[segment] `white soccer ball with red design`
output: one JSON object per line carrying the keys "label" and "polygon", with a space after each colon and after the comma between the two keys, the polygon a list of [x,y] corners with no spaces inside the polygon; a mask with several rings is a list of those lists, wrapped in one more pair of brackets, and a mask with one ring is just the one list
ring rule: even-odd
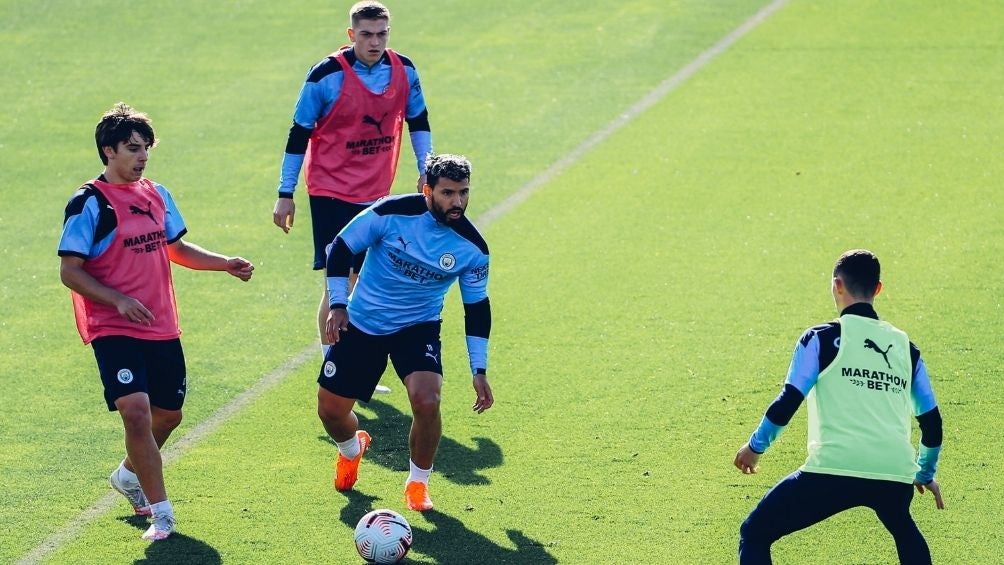
{"label": "white soccer ball with red design", "polygon": [[355,529],[355,542],[358,553],[369,563],[386,564],[398,563],[407,555],[412,543],[412,530],[406,519],[398,513],[388,509],[377,509],[368,513],[361,518]]}

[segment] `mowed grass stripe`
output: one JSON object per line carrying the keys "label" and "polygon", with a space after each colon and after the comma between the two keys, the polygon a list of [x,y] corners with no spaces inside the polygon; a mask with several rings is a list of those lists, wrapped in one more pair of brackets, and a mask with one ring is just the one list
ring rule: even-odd
{"label": "mowed grass stripe", "polygon": [[[282,381],[296,369],[317,355],[317,347],[312,345],[299,353],[285,364],[268,374],[209,417],[201,422],[184,435],[171,443],[163,452],[162,457],[165,468],[184,456],[186,452],[212,434],[234,416]],[[121,504],[122,498],[118,492],[111,490],[90,507],[76,516],[67,524],[20,559],[18,563],[24,565],[41,562],[44,558],[75,538],[88,523],[104,515],[117,504]]]}
{"label": "mowed grass stripe", "polygon": [[[1000,93],[1002,57],[986,58],[1001,39],[965,11],[946,14],[933,2],[906,18],[901,6],[877,3],[850,13],[813,3],[794,3],[752,39],[651,112],[580,163],[495,231],[511,248],[500,250],[500,279],[534,280],[530,294],[505,287],[498,300],[519,301],[520,369],[530,374],[559,370],[553,381],[540,379],[526,393],[568,405],[520,422],[521,460],[556,462],[530,473],[522,487],[538,494],[540,515],[551,518],[565,508],[583,534],[574,549],[545,518],[527,527],[537,539],[561,539],[560,555],[616,555],[622,562],[643,561],[644,532],[660,532],[660,563],[734,563],[739,523],[765,491],[804,460],[805,407],[762,462],[762,474],[744,478],[729,464],[779,388],[800,330],[835,316],[828,282],[833,260],[843,249],[871,246],[883,259],[886,288],[877,302],[881,315],[907,330],[925,352],[946,419],[946,453],[941,472],[958,496],[952,512],[936,512],[929,496],[916,499],[913,513],[928,537],[937,563],[997,562],[1003,544],[993,532],[1001,507],[1000,474],[986,472],[990,461],[1000,462],[987,435],[1001,418],[998,397],[1002,280],[987,260],[1001,255],[1000,202],[994,182],[1003,165],[993,157],[1003,115],[991,111],[996,96],[971,99],[971,84]],[[858,509],[775,545],[777,562],[895,563],[893,543],[870,511]],[[970,25],[981,31],[959,44],[960,31]],[[542,242],[529,252],[521,241]]]}
{"label": "mowed grass stripe", "polygon": [[774,0],[675,73],[663,81],[654,89],[617,116],[614,120],[588,137],[580,144],[506,199],[500,205],[482,215],[481,222],[489,223],[498,215],[503,215],[526,200],[542,186],[550,182],[581,159],[585,154],[642,114],[741,38],[786,4],[789,0]]}
{"label": "mowed grass stripe", "polygon": [[[588,152],[646,111],[786,4],[788,0],[776,0],[763,8],[663,82],[637,102],[548,168],[523,186],[507,199],[485,212],[474,221],[483,230],[508,213],[581,159]],[[222,407],[209,418],[194,428],[165,451],[165,465],[172,463],[239,412],[275,386],[316,355],[316,345],[311,345],[286,364],[264,377],[235,399]],[[19,563],[37,563],[73,539],[86,524],[101,516],[113,507],[119,496],[115,493],[108,493],[88,509],[78,515],[65,527],[51,536],[22,558]]]}
{"label": "mowed grass stripe", "polygon": [[[178,437],[213,413],[313,339],[318,275],[309,270],[309,227],[302,200],[298,228],[285,237],[270,222],[275,179],[295,95],[308,65],[340,43],[343,30],[302,24],[308,21],[327,21],[341,8],[309,2],[274,3],[250,0],[236,7],[187,1],[117,13],[110,1],[19,3],[3,33],[13,47],[0,52],[7,73],[0,90],[18,105],[0,134],[19,143],[0,144],[0,174],[9,190],[0,192],[0,242],[12,268],[0,285],[0,373],[9,402],[0,434],[0,466],[6,488],[0,491],[0,561],[16,559],[106,492],[107,466],[121,456],[121,423],[95,403],[101,394],[90,351],[81,346],[69,315],[67,291],[56,276],[54,248],[66,199],[77,185],[99,171],[90,131],[98,114],[120,98],[153,115],[160,141],[148,172],[171,188],[190,226],[190,240],[215,250],[245,255],[259,266],[251,285],[182,269],[174,271],[186,350],[190,355],[191,396]],[[525,0],[493,5],[449,1],[395,5],[394,45],[414,57],[422,69],[439,151],[465,151],[477,165],[479,198],[472,204],[471,217],[478,217],[565,153],[762,6],[762,0],[680,1],[668,6],[643,0],[540,4]],[[143,54],[116,61],[116,71],[94,80],[92,63],[107,55],[100,44],[78,41],[95,29],[132,27],[144,26]],[[411,191],[405,156],[397,189]],[[530,56],[524,46],[538,45],[545,34],[548,46]],[[37,58],[53,55],[41,81]],[[448,35],[429,32],[438,27],[455,30]]]}

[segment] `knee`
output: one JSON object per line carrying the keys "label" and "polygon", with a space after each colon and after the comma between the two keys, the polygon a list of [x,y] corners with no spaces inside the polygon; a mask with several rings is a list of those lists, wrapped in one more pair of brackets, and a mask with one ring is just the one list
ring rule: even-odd
{"label": "knee", "polygon": [[769,539],[768,533],[762,525],[761,521],[758,517],[756,512],[753,512],[744,520],[739,529],[740,543],[740,547],[751,544],[771,543],[776,540]]}
{"label": "knee", "polygon": [[319,419],[323,422],[334,422],[339,420],[345,416],[351,409],[350,405],[348,409],[342,404],[332,400],[326,396],[318,396],[317,412]]}
{"label": "knee", "polygon": [[323,422],[329,422],[335,420],[337,415],[335,411],[329,406],[323,402],[319,402],[317,408],[317,414],[319,418]]}
{"label": "knee", "polygon": [[173,411],[165,411],[163,410],[156,413],[153,419],[153,426],[161,430],[172,431],[179,426],[183,418],[182,412],[181,410]]}
{"label": "knee", "polygon": [[750,515],[742,522],[739,529],[740,545],[745,541],[752,537],[751,526],[751,521],[752,515]]}
{"label": "knee", "polygon": [[125,429],[130,432],[144,432],[149,433],[152,426],[152,417],[148,406],[131,403],[122,405],[118,407]]}
{"label": "knee", "polygon": [[425,419],[438,417],[439,413],[441,396],[438,391],[430,390],[428,391],[420,391],[410,395],[410,400],[414,418]]}

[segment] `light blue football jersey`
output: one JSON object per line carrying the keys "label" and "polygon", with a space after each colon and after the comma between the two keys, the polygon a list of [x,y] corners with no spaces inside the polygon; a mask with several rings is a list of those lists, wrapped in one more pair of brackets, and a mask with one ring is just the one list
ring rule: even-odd
{"label": "light blue football jersey", "polygon": [[454,281],[458,280],[464,304],[473,304],[488,298],[489,250],[482,236],[466,217],[449,224],[439,223],[428,209],[423,194],[408,194],[382,199],[359,214],[338,234],[354,253],[368,251],[359,277],[347,303],[350,322],[362,330],[373,335],[386,335],[411,325],[440,319],[446,293]]}

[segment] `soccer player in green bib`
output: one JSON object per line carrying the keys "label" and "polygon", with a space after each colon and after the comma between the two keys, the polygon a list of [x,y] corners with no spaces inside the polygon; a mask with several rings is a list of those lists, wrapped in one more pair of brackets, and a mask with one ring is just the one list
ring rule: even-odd
{"label": "soccer player in green bib", "polygon": [[[942,442],[942,422],[928,374],[918,349],[901,330],[879,319],[872,303],[882,288],[879,259],[870,251],[859,249],[842,253],[833,270],[832,292],[840,317],[834,321],[807,329],[798,340],[781,394],[770,405],[756,430],[735,456],[734,465],[745,474],[757,472],[759,458],[783,430],[804,399],[808,405],[808,455],[803,466],[771,488],[740,527],[739,564],[771,563],[770,546],[778,539],[848,509],[861,506],[870,507],[895,540],[900,563],[919,564],[931,563],[929,547],[910,514],[914,486],[920,494],[930,489],[938,509],[945,508],[939,486],[934,477]],[[911,415],[917,418],[921,432],[919,458],[911,442]]]}

